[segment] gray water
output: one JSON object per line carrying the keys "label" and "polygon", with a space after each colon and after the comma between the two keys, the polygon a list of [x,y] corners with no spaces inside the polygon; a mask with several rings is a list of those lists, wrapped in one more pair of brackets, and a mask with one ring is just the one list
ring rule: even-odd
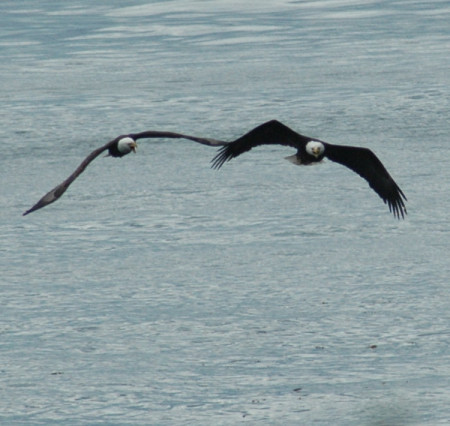
{"label": "gray water", "polygon": [[[0,5],[1,181],[0,240],[0,424],[151,424],[434,425],[450,423],[449,179],[450,9],[449,1],[227,1],[58,1],[3,0]],[[303,133],[332,143],[365,146],[376,152],[408,198],[406,220],[397,221],[363,179],[331,161],[314,167],[295,167],[282,158],[294,152],[282,146],[260,147],[215,171],[209,168],[215,149],[183,140],[141,140],[137,154],[118,159],[97,158],[58,202],[26,217],[20,214],[71,173],[88,152],[120,134],[148,130],[168,130],[231,140],[269,119],[277,119]]]}

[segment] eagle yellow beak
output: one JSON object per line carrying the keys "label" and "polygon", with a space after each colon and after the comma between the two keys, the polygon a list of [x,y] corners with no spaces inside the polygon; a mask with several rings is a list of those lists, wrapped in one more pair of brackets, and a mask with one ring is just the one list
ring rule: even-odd
{"label": "eagle yellow beak", "polygon": [[129,144],[131,145],[129,145],[131,149],[134,153],[136,153],[137,145],[137,143],[135,142],[131,143]]}
{"label": "eagle yellow beak", "polygon": [[313,155],[317,156],[316,157],[320,155],[320,147],[313,147],[312,150]]}

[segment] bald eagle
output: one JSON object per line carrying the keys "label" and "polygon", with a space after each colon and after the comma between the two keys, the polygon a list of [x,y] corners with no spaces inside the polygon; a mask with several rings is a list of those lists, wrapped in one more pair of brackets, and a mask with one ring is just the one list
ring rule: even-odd
{"label": "bald eagle", "polygon": [[290,146],[297,149],[296,154],[285,158],[297,165],[306,165],[320,162],[325,157],[349,168],[367,180],[371,188],[382,198],[396,218],[403,218],[407,212],[404,202],[406,198],[402,191],[373,152],[367,148],[335,145],[313,138],[302,135],[276,120],[272,120],[260,125],[236,140],[222,147],[212,161],[212,167],[218,169],[226,162],[260,145],[275,144]]}
{"label": "bald eagle", "polygon": [[120,158],[132,152],[136,152],[137,145],[136,141],[140,139],[151,138],[182,138],[194,141],[209,146],[221,146],[226,144],[226,142],[171,132],[163,131],[149,131],[119,136],[93,151],[88,155],[71,175],[41,198],[37,203],[28,210],[23,213],[24,216],[58,200],[73,182],[86,168],[92,161],[105,151],[108,151],[108,156]]}

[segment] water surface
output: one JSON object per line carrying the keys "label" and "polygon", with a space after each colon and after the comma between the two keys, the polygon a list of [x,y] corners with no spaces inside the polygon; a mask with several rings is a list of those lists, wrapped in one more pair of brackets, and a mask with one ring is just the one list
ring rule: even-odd
{"label": "water surface", "polygon": [[[105,1],[68,3],[3,1],[0,7],[1,94],[1,207],[0,420],[6,424],[240,424],[406,424],[434,425],[450,423],[449,356],[449,174],[448,170],[450,9],[448,2],[262,1],[238,4],[222,1]],[[137,154],[120,159],[98,158],[57,203],[24,218],[20,214],[69,174],[90,151],[119,134],[150,129],[177,131],[230,140],[273,117],[295,129],[330,142],[365,146],[375,151],[409,198],[407,219],[397,222],[384,204],[357,175],[331,161],[316,167],[296,168],[282,159],[293,151],[281,146],[262,147],[225,165],[219,172],[208,167],[215,149],[184,141],[141,141]]]}

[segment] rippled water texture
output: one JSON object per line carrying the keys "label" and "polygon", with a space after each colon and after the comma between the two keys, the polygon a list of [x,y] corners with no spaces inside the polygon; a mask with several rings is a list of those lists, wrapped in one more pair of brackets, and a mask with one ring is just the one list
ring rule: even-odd
{"label": "rippled water texture", "polygon": [[[84,1],[72,2],[3,0],[0,5],[1,175],[0,244],[0,424],[191,424],[444,425],[450,422],[449,192],[450,6],[448,1],[224,1]],[[58,202],[23,218],[21,214],[49,190],[69,175],[88,153],[119,134],[154,129],[232,140],[268,119],[278,119],[298,131],[333,143],[364,146],[374,150],[408,197],[408,217],[398,222],[362,178],[332,161],[313,167],[295,167],[284,160],[293,150],[280,146],[261,147],[228,163],[219,171],[209,168],[216,149],[183,140],[141,140],[137,154],[118,159],[98,157]]]}

